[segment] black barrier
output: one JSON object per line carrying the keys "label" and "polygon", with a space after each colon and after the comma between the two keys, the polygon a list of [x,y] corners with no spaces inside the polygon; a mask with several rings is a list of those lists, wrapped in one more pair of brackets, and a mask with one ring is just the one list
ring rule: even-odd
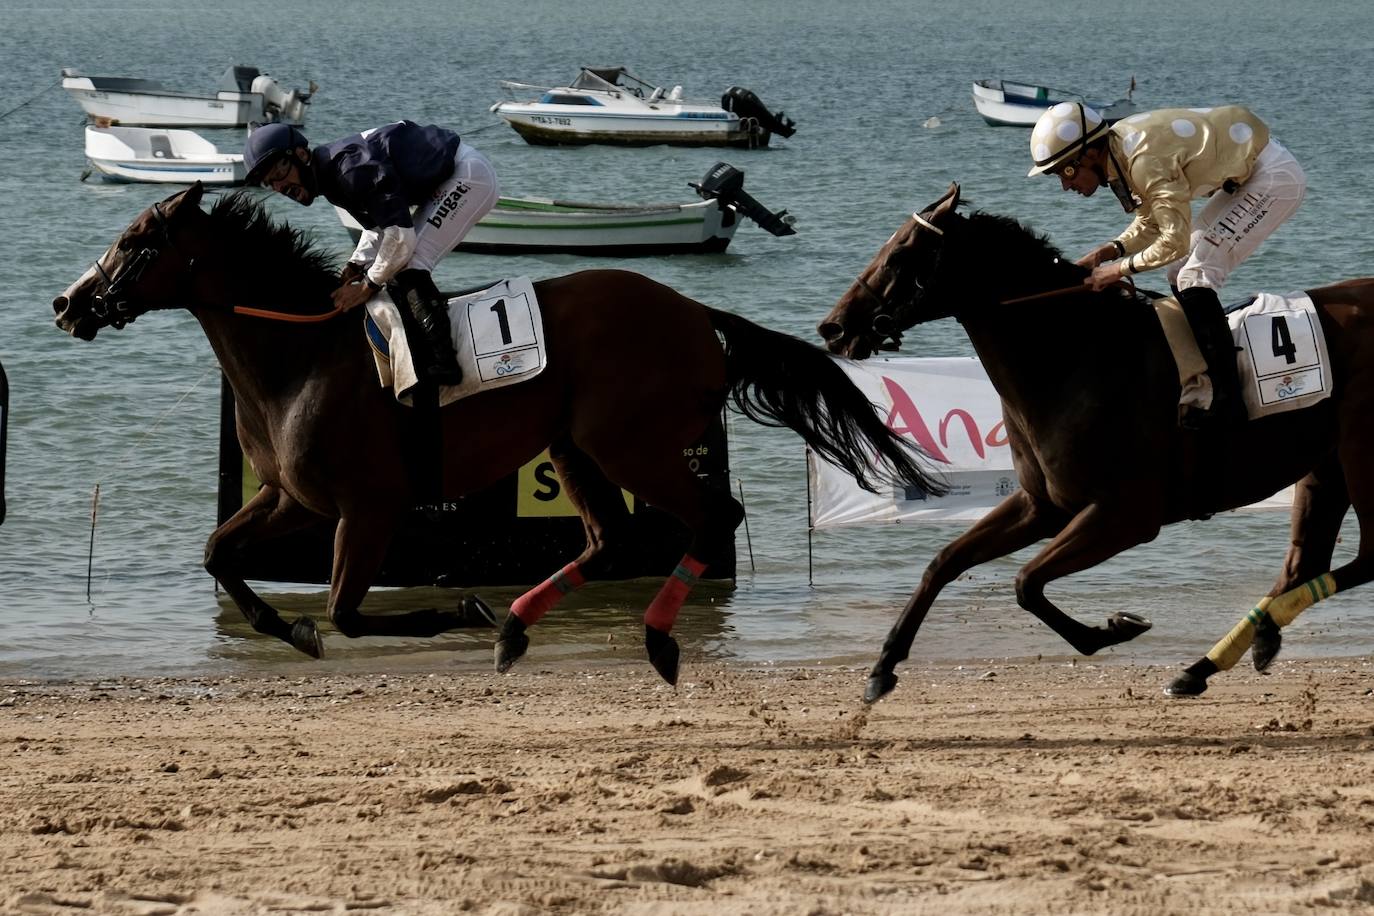
{"label": "black barrier", "polygon": [[8,380],[2,363],[0,363],[0,525],[4,522],[6,515],[5,484],[5,470],[7,447],[7,430],[9,414],[9,389]]}
{"label": "black barrier", "polygon": [[[546,453],[487,489],[439,506],[417,507],[406,514],[374,583],[386,586],[521,586],[537,584],[581,553],[585,544],[584,525],[563,494]],[[248,579],[323,584],[330,578],[334,522],[322,524],[254,547],[243,554],[243,576]],[[668,576],[681,558],[690,539],[687,530],[673,517],[626,494],[633,521],[632,553],[619,568],[621,579]],[[222,525],[255,493],[259,485],[237,442],[233,393],[225,383],[222,387],[218,519]],[[723,425],[719,420],[683,456],[708,487],[729,493],[728,447]],[[703,578],[734,579],[736,568],[733,544],[727,559],[709,568]]]}

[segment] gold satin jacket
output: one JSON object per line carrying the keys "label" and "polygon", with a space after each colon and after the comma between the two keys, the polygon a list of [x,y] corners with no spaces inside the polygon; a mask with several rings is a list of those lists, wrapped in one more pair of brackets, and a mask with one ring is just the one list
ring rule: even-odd
{"label": "gold satin jacket", "polygon": [[1128,257],[1127,270],[1132,273],[1164,267],[1190,251],[1192,200],[1212,195],[1229,180],[1238,184],[1249,178],[1256,159],[1269,141],[1269,127],[1245,107],[1232,105],[1197,109],[1163,109],[1134,115],[1116,123],[1109,129],[1107,172],[1109,181],[1121,181],[1140,202],[1132,224],[1117,238]]}

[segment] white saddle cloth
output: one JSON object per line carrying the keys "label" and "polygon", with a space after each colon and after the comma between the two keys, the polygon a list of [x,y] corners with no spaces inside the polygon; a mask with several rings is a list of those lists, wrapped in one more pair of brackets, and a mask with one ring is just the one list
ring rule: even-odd
{"label": "white saddle cloth", "polygon": [[1251,305],[1228,315],[1238,353],[1238,372],[1249,419],[1310,406],[1330,396],[1332,391],[1329,353],[1315,306],[1305,292],[1283,295],[1260,293]]}
{"label": "white saddle cloth", "polygon": [[[439,402],[442,406],[469,395],[533,378],[545,368],[546,360],[542,320],[531,280],[525,276],[502,281],[489,288],[449,300],[448,307],[456,354],[464,378],[458,386],[441,386]],[[366,332],[374,353],[381,384],[394,390],[397,400],[410,406],[418,379],[399,310],[384,289],[367,304]]]}

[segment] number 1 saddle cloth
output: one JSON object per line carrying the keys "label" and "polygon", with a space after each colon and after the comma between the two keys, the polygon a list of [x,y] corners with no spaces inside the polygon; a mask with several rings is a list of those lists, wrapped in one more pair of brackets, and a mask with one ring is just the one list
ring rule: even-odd
{"label": "number 1 saddle cloth", "polygon": [[[463,379],[459,385],[440,387],[439,402],[441,406],[469,395],[533,378],[543,371],[547,361],[541,315],[531,280],[525,276],[502,281],[490,287],[450,299],[448,305],[456,352]],[[397,400],[409,406],[419,381],[400,312],[385,289],[367,303],[366,333],[375,358],[381,385],[393,389]],[[427,346],[422,339],[416,345]]]}
{"label": "number 1 saddle cloth", "polygon": [[[1308,407],[1330,396],[1332,388],[1329,353],[1315,306],[1304,291],[1284,295],[1259,293],[1250,303],[1227,312],[1237,351],[1237,370],[1249,420],[1276,413]],[[1172,297],[1156,300],[1155,305],[1179,369],[1181,389],[1180,405],[1211,406],[1211,385],[1205,375],[1206,367],[1183,313]]]}

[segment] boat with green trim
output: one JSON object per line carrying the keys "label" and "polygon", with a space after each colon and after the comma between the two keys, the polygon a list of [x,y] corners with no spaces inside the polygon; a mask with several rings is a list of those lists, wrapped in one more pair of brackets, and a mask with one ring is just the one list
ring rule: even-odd
{"label": "boat with green trim", "polygon": [[[591,255],[632,256],[683,253],[717,253],[725,251],[745,216],[776,236],[795,234],[793,217],[785,210],[773,213],[742,191],[743,172],[723,162],[714,166],[700,183],[688,183],[703,199],[681,203],[645,204],[605,204],[552,199],[504,197],[473,226],[456,250],[506,254],[529,253],[573,253]],[[363,228],[347,211],[335,208],[340,220],[356,241]]]}

